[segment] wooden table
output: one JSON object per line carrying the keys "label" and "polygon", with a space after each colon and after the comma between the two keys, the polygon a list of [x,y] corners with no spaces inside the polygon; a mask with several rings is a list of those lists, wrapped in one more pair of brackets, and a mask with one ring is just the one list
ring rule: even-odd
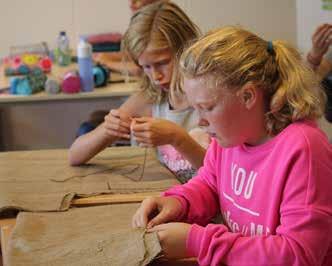
{"label": "wooden table", "polygon": [[[50,95],[45,92],[41,92],[27,96],[13,95],[2,93],[4,87],[8,87],[9,79],[3,75],[3,71],[0,66],[0,151],[48,149],[59,148],[68,148],[73,141],[78,128],[80,124],[88,119],[90,114],[96,110],[108,110],[117,108],[132,94],[137,91],[138,87],[137,83],[132,81],[124,82],[125,77],[116,73],[111,73],[111,81],[106,87],[96,88],[91,92],[85,92],[73,94],[66,94],[62,93]],[[71,67],[63,68],[55,67],[55,72],[60,73],[68,71]],[[24,135],[21,134],[24,130]]]}
{"label": "wooden table", "polygon": [[[85,198],[75,198],[72,202],[72,206],[81,207],[87,206],[111,204],[122,203],[135,203],[140,202],[147,197],[160,195],[160,192],[141,192],[143,193],[119,194],[114,194],[94,196]],[[48,150],[44,151],[30,151],[1,153],[1,159],[4,164],[9,165],[9,162],[13,160],[18,161],[28,157],[30,161],[34,166],[33,162],[37,160],[41,163],[40,161],[44,160],[47,165],[48,161],[56,160],[61,164],[63,161],[64,166],[68,167],[68,162],[65,155],[68,153],[68,150]],[[15,225],[15,218],[9,218],[0,220],[1,247],[3,256],[5,256],[6,245],[13,229]],[[98,155],[97,158],[103,159],[115,154],[118,156],[129,156],[134,155],[141,151],[137,148],[133,148],[127,147],[125,148],[110,148],[105,150]],[[122,153],[118,152],[122,149]],[[6,164],[6,160],[8,160],[7,164]]]}
{"label": "wooden table", "polygon": [[80,207],[98,205],[110,204],[125,203],[135,203],[143,201],[144,199],[148,197],[159,196],[161,192],[143,192],[141,193],[123,194],[119,194],[101,195],[84,198],[78,198],[73,200],[72,205],[73,206]]}

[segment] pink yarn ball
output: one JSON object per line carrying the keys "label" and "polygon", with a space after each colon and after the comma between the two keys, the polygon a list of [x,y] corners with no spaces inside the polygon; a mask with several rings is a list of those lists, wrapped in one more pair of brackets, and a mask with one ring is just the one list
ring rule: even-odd
{"label": "pink yarn ball", "polygon": [[62,89],[63,92],[73,94],[71,93],[76,93],[80,92],[81,88],[81,84],[79,75],[75,72],[68,72],[64,77],[64,78],[61,85]]}

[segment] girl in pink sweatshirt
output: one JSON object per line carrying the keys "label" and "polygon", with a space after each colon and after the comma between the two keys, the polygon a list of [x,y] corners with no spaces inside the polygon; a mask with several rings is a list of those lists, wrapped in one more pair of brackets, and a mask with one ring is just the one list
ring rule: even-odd
{"label": "girl in pink sweatshirt", "polygon": [[[323,113],[325,99],[313,73],[306,67],[297,51],[282,41],[268,42],[249,32],[236,27],[225,27],[209,33],[192,45],[182,54],[180,64],[184,80],[184,88],[188,98],[200,115],[200,123],[213,138],[206,155],[205,160],[196,177],[186,184],[172,188],[161,197],[150,198],[144,201],[133,217],[133,226],[147,228],[158,233],[164,255],[169,258],[197,257],[199,265],[332,265],[332,148],[325,135],[317,126],[316,121]],[[220,212],[223,218],[224,224],[212,224],[210,219]]]}

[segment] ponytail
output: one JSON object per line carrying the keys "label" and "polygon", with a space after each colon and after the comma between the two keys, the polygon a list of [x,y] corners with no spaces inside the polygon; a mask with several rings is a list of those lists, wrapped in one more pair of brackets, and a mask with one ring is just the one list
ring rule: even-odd
{"label": "ponytail", "polygon": [[270,101],[269,110],[266,115],[266,126],[268,131],[273,135],[278,133],[288,125],[293,122],[301,120],[315,120],[322,116],[324,112],[325,100],[325,96],[319,85],[318,79],[311,69],[306,66],[299,53],[293,47],[282,41],[274,41],[273,45],[275,60],[277,66],[278,78],[275,85],[275,91],[271,97]]}

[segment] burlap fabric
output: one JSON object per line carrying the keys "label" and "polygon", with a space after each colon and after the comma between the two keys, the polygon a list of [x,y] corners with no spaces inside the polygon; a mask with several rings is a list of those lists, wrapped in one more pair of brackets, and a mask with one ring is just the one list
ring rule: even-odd
{"label": "burlap fabric", "polygon": [[123,147],[119,148],[111,148],[107,149],[84,166],[76,167],[69,167],[67,157],[68,150],[51,150],[19,152],[0,153],[0,212],[7,209],[14,209],[30,211],[60,211],[68,209],[72,200],[75,195],[83,197],[92,195],[116,193],[129,193],[155,191],[163,191],[171,186],[179,183],[171,172],[159,163],[153,150],[148,150],[145,168],[143,178],[142,175],[145,149],[128,147]]}
{"label": "burlap fabric", "polygon": [[8,244],[6,265],[22,265],[26,266],[35,265],[71,265],[75,266],[88,265],[136,266],[141,265],[146,265],[158,255],[161,250],[158,239],[156,234],[148,234],[143,229],[137,230],[131,228],[131,219],[140,204],[119,204],[115,205],[71,209],[65,212],[29,213],[25,212],[21,212],[18,216],[16,225]]}

